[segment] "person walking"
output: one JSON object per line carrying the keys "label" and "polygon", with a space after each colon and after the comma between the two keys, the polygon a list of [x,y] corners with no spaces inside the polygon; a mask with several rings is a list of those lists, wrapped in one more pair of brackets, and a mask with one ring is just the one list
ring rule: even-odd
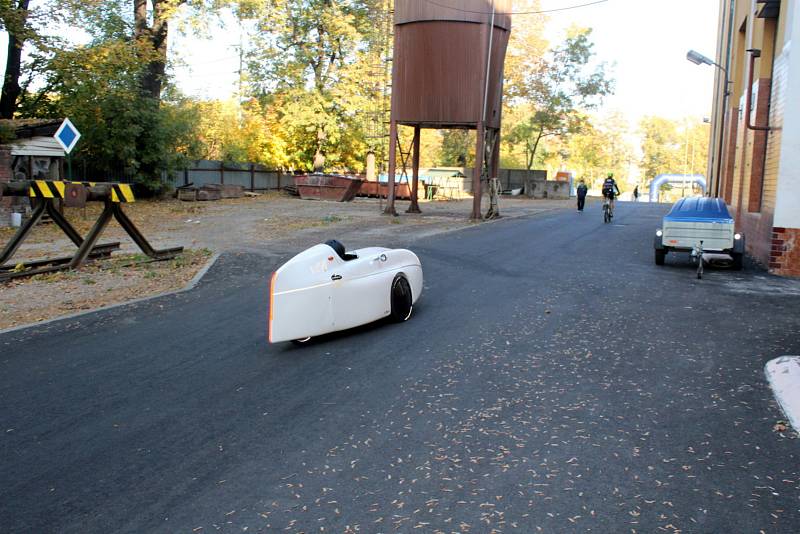
{"label": "person walking", "polygon": [[581,179],[578,186],[576,191],[577,193],[577,211],[582,212],[584,208],[585,204],[585,200],[588,192],[588,188],[585,183],[583,179]]}
{"label": "person walking", "polygon": [[638,190],[638,185],[636,185],[633,192],[634,202],[638,202],[639,193]]}

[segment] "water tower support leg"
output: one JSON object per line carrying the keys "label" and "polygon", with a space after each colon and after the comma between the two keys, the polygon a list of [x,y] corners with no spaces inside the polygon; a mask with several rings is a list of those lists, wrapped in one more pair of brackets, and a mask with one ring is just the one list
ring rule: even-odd
{"label": "water tower support leg", "polygon": [[487,129],[486,134],[486,147],[485,152],[487,160],[485,167],[487,171],[489,200],[489,208],[485,218],[488,219],[500,218],[499,199],[499,195],[501,188],[498,180],[499,140],[499,130],[493,129]]}
{"label": "water tower support leg", "polygon": [[407,213],[421,213],[418,203],[418,189],[419,177],[420,155],[420,147],[421,127],[417,124],[414,129],[412,164],[412,173],[413,175],[411,191],[411,199],[409,208],[407,209]]}
{"label": "water tower support leg", "polygon": [[474,221],[482,220],[481,206],[482,194],[482,174],[484,154],[484,141],[485,131],[483,122],[479,122],[476,131],[476,140],[475,163],[473,174],[473,207],[470,219]]}
{"label": "water tower support leg", "polygon": [[[388,168],[388,183],[387,204],[383,213],[387,215],[397,215],[395,207],[395,183],[396,161],[397,127],[396,121],[392,119],[390,122]],[[380,193],[380,184],[379,191]]]}
{"label": "water tower support leg", "polygon": [[494,133],[494,141],[492,154],[491,167],[491,178],[499,178],[499,170],[500,148],[500,133],[498,129]]}

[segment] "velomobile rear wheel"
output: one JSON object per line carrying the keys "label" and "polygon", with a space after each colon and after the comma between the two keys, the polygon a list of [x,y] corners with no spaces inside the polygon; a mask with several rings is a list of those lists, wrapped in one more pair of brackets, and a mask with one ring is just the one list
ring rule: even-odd
{"label": "velomobile rear wheel", "polygon": [[306,343],[311,340],[311,337],[310,336],[305,338],[292,340],[292,343],[296,345],[302,345]]}
{"label": "velomobile rear wheel", "polygon": [[393,281],[391,288],[391,319],[396,322],[402,322],[406,320],[411,316],[413,301],[412,292],[409,284],[405,277],[398,275]]}

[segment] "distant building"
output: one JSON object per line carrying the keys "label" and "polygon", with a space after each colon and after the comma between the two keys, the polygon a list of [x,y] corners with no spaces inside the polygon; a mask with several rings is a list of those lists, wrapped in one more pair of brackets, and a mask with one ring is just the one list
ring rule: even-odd
{"label": "distant building", "polygon": [[[778,275],[800,276],[800,7],[797,0],[720,0],[720,22],[718,30],[717,63],[727,71],[728,84],[723,70],[717,70],[709,168],[711,179],[710,193],[723,198],[732,209],[739,230],[746,234],[748,254]],[[792,54],[791,45],[793,36],[796,50]]]}

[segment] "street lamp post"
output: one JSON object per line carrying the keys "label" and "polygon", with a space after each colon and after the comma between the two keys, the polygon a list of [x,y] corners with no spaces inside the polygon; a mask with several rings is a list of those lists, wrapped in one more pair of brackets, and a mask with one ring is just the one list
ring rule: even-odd
{"label": "street lamp post", "polygon": [[724,141],[724,133],[725,131],[724,118],[727,111],[727,105],[728,97],[730,93],[728,89],[729,83],[727,69],[705,56],[693,50],[688,50],[686,57],[687,60],[697,65],[705,64],[717,67],[722,71],[724,78],[724,83],[723,104],[721,110],[721,117],[718,118],[720,124],[719,128],[717,162],[717,173],[714,185],[715,196],[719,197],[722,169],[722,160]]}

